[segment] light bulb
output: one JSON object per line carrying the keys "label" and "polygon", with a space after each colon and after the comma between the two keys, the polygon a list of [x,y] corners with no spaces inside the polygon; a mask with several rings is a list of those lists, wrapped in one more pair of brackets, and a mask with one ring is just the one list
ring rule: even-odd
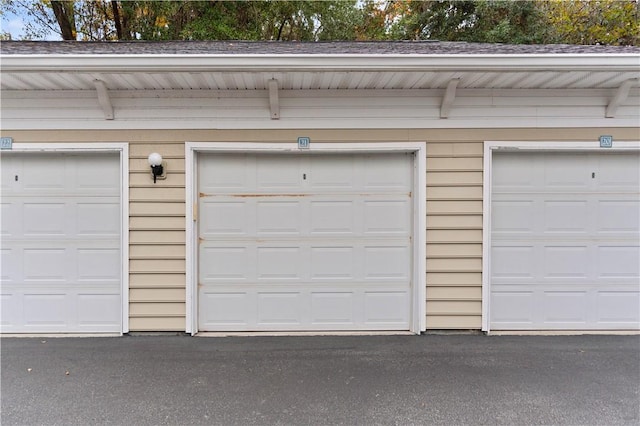
{"label": "light bulb", "polygon": [[152,153],[148,156],[148,161],[151,166],[158,166],[162,164],[162,156],[158,153],[154,153],[156,152]]}

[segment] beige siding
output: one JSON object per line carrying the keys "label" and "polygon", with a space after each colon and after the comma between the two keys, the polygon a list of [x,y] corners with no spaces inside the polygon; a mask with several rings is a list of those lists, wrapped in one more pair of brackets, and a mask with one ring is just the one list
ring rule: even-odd
{"label": "beige siding", "polygon": [[130,259],[132,260],[145,259],[150,257],[154,259],[184,259],[185,255],[185,245],[174,244],[176,245],[135,245],[130,247]]}
{"label": "beige siding", "polygon": [[482,256],[482,244],[450,244],[442,243],[440,244],[430,244],[427,248],[426,254],[430,258],[434,258],[462,256],[466,257],[471,256]]}
{"label": "beige siding", "polygon": [[481,324],[482,248],[482,209],[483,183],[482,179],[483,157],[483,142],[463,143],[430,141],[427,146],[427,303],[426,308],[428,329],[469,328],[478,328]]}
{"label": "beige siding", "polygon": [[[185,273],[185,183],[184,141],[177,141],[173,143],[164,143],[159,146],[153,142],[130,144],[130,217],[129,221],[130,229],[130,327],[130,331],[185,330],[185,294],[186,290]],[[152,152],[159,152],[166,163],[167,178],[154,184],[146,158]]]}
{"label": "beige siding", "polygon": [[[171,314],[166,311],[169,304],[163,304],[162,315],[155,314],[143,315],[142,314],[130,315],[129,327],[131,331],[185,331],[185,314]],[[134,307],[130,310],[133,311]]]}
{"label": "beige siding", "polygon": [[153,273],[138,272],[130,274],[130,289],[139,288],[182,288],[185,283],[186,275],[183,273],[169,273],[165,272],[161,274]]}
{"label": "beige siding", "polygon": [[434,272],[427,270],[427,289],[433,286],[437,287],[460,286],[478,286],[478,282],[481,282],[482,276],[481,272],[442,271]]}
{"label": "beige siding", "polygon": [[145,202],[130,202],[130,217],[147,217],[160,216],[164,217],[175,216],[184,216],[185,212],[185,201],[179,202],[164,202],[162,206],[163,210],[158,210],[157,204]]}
{"label": "beige siding", "polygon": [[480,287],[471,288],[467,286],[456,287],[452,286],[432,286],[427,289],[427,301],[442,300],[447,300],[454,297],[457,300],[467,300],[476,301],[481,300],[482,290]]}
{"label": "beige siding", "polygon": [[129,223],[131,229],[146,230],[156,230],[159,228],[170,230],[180,230],[184,229],[184,214],[181,216],[140,216],[130,217]]}
{"label": "beige siding", "polygon": [[430,215],[427,219],[427,227],[431,229],[449,229],[454,228],[459,229],[463,228],[476,229],[482,226],[482,217],[477,215],[458,215],[454,216],[434,215]]}
{"label": "beige siding", "polygon": [[[294,142],[299,135],[308,136],[315,142],[427,141],[427,271],[426,308],[428,329],[479,329],[481,325],[483,140],[575,141],[594,140],[601,134],[612,134],[615,140],[638,140],[638,129],[594,128],[569,128],[565,129],[457,129],[299,130],[165,130],[45,131],[3,131],[1,136],[12,136],[15,142],[129,142],[130,158],[129,278],[130,318],[129,327],[131,331],[185,331],[185,277],[185,178],[184,141]],[[153,184],[146,158],[150,152],[160,152],[167,162],[167,179]]]}
{"label": "beige siding", "polygon": [[454,314],[450,315],[442,314],[432,314],[428,316],[427,325],[427,329],[480,329],[482,325],[481,322],[481,317],[474,315],[464,315]]}
{"label": "beige siding", "polygon": [[145,302],[147,303],[138,303],[131,305],[130,314],[133,317],[144,317],[142,318],[158,317],[158,312],[162,312],[165,315],[169,315],[172,317],[185,317],[185,304],[181,302],[172,303],[168,302],[161,303]]}

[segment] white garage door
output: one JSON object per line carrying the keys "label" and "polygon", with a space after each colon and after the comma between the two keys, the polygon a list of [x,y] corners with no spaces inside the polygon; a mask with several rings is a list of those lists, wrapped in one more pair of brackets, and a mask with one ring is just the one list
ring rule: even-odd
{"label": "white garage door", "polygon": [[105,153],[87,154],[53,153],[3,153],[1,161],[2,169],[2,252],[1,295],[2,299],[1,328],[4,333],[59,332],[121,332],[120,170],[118,154]]}
{"label": "white garage door", "polygon": [[199,331],[231,330],[409,330],[411,317],[412,211],[413,154],[358,155],[269,154],[201,154],[199,158]]}
{"label": "white garage door", "polygon": [[610,153],[562,153],[495,153],[493,159],[491,217],[491,291],[490,316],[492,329],[639,329],[640,324],[640,155],[636,152]]}

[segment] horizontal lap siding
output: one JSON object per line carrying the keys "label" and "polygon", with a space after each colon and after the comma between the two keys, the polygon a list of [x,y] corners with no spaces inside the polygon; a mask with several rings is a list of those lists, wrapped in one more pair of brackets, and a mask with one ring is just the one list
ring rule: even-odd
{"label": "horizontal lap siding", "polygon": [[[450,129],[304,130],[203,130],[67,131],[3,131],[3,136],[13,136],[15,142],[128,142],[130,154],[130,219],[129,249],[130,331],[185,331],[185,299],[186,284],[185,263],[185,182],[184,141],[295,142],[298,135],[310,136],[313,142],[385,142],[397,140],[427,141],[427,245],[426,308],[428,329],[477,329],[481,328],[482,238],[482,224],[483,140],[579,140],[597,140],[598,134],[612,134],[615,140],[637,140],[637,129],[601,128],[539,129],[476,129],[456,130]],[[153,184],[146,158],[152,152],[160,152],[168,163],[167,179]]]}
{"label": "horizontal lap siding", "polygon": [[[185,177],[184,142],[168,143],[145,142],[143,143],[131,143],[130,148],[130,215],[129,219],[130,233],[130,306],[130,331],[185,331],[185,294],[186,290],[185,243]],[[165,180],[159,180],[154,184],[146,158],[152,152],[159,152],[167,164],[167,176]]]}
{"label": "horizontal lap siding", "polygon": [[427,329],[477,329],[481,328],[482,274],[482,208],[483,146],[482,142],[431,142],[427,144],[427,264],[426,319]]}

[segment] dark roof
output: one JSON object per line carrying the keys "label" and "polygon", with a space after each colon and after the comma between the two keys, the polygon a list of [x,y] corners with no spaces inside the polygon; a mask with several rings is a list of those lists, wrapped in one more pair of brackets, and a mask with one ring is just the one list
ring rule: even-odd
{"label": "dark roof", "polygon": [[506,55],[577,54],[640,54],[640,47],[628,46],[576,45],[519,45],[480,43],[427,41],[391,41],[375,42],[371,41],[351,42],[276,42],[224,41],[128,41],[106,42],[44,41],[2,41],[0,45],[0,53],[4,55],[69,54],[81,55],[98,54],[119,55],[124,54],[179,55],[263,55],[328,55],[384,55],[397,54],[434,55],[447,54],[451,55],[490,54]]}

